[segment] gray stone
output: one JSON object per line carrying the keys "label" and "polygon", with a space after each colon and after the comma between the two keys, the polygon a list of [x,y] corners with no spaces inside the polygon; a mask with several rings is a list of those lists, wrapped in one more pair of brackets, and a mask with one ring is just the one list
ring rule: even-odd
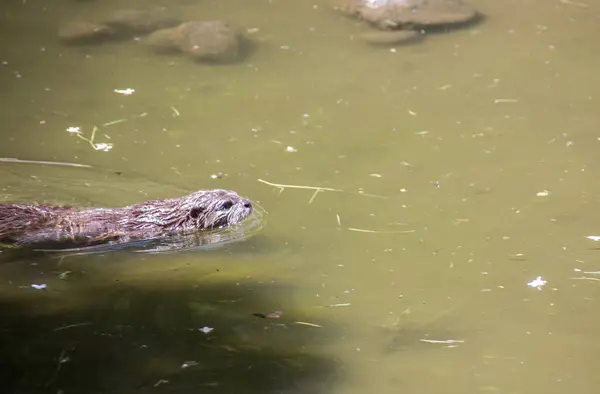
{"label": "gray stone", "polygon": [[114,29],[107,25],[103,24],[85,21],[75,21],[73,22],[69,22],[64,24],[59,27],[58,36],[61,41],[68,44],[92,44],[101,42],[113,36],[115,33]]}
{"label": "gray stone", "polygon": [[343,2],[336,8],[371,23],[381,29],[408,29],[447,26],[463,24],[476,19],[479,15],[474,7],[460,0],[342,0]]}
{"label": "gray stone", "polygon": [[127,9],[115,11],[101,22],[112,27],[121,34],[125,35],[140,34],[147,34],[156,30],[172,27],[177,25],[182,22],[174,17],[168,14],[162,9],[142,10]]}
{"label": "gray stone", "polygon": [[396,30],[392,31],[374,31],[361,34],[360,38],[371,44],[378,45],[402,45],[415,43],[423,39],[424,35],[420,31],[414,30]]}
{"label": "gray stone", "polygon": [[178,51],[186,54],[195,60],[217,62],[232,62],[239,58],[241,35],[226,23],[221,21],[190,21],[173,28],[158,30],[153,33],[147,38],[146,42],[155,49],[162,52],[169,51]]}

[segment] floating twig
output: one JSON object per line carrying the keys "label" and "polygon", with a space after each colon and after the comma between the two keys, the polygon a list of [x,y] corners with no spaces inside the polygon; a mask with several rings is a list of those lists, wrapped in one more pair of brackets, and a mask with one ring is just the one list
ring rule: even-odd
{"label": "floating twig", "polygon": [[388,234],[401,233],[413,233],[417,230],[412,230],[392,231],[388,231],[372,230],[356,228],[348,228],[348,230],[357,232],[370,233]]}
{"label": "floating twig", "polygon": [[53,329],[54,332],[77,327],[87,326],[93,324],[90,322],[82,322],[84,323],[79,323],[63,326]]}
{"label": "floating twig", "polygon": [[148,115],[148,113],[139,113],[141,114],[134,115],[128,118],[124,118],[111,121],[107,122],[101,125],[104,127],[110,126],[128,121],[133,119],[140,118],[144,117]]}
{"label": "floating twig", "polygon": [[585,3],[568,0],[559,0],[559,2],[568,5],[572,5],[584,8],[587,8],[588,6],[589,5]]}
{"label": "floating twig", "polygon": [[313,202],[317,194],[322,191],[326,191],[343,192],[343,190],[338,189],[321,187],[301,185],[295,185],[279,184],[270,182],[260,179],[257,180],[260,182],[279,189],[281,193],[287,188],[314,190],[313,194],[309,200],[309,204]]}
{"label": "floating twig", "polygon": [[91,145],[94,150],[102,150],[106,152],[110,151],[114,145],[111,143],[95,143],[94,141],[96,132],[98,131],[98,127],[94,125],[91,136],[89,139],[83,136],[79,127],[71,127],[67,128],[67,132],[74,134],[79,138],[87,142]]}
{"label": "floating twig", "polygon": [[[309,204],[313,202],[319,192],[327,191],[336,192],[345,192],[344,190],[332,188],[314,186],[302,185],[294,185],[273,183],[262,179],[258,179],[259,182],[263,183],[268,185],[279,189],[279,193],[281,193],[287,188],[314,190],[313,194],[309,200]],[[382,199],[386,199],[389,197],[372,194],[370,194],[359,191],[360,192],[351,192],[351,193],[366,197],[378,198]]]}
{"label": "floating twig", "polygon": [[103,127],[105,127],[121,123],[130,120],[126,118],[122,118],[124,119],[119,119],[115,120],[102,124]]}
{"label": "floating twig", "polygon": [[296,320],[295,324],[304,325],[312,327],[322,328],[323,326],[316,324],[307,322],[297,321]]}
{"label": "floating twig", "polygon": [[331,188],[319,187],[313,186],[297,185],[279,184],[270,182],[260,179],[258,179],[259,182],[278,188],[284,190],[282,189],[288,188],[305,189],[321,191],[333,191],[342,192],[343,190]]}
{"label": "floating twig", "polygon": [[169,382],[168,380],[160,379],[152,386],[156,388],[157,387],[163,384],[168,384]]}
{"label": "floating twig", "polygon": [[382,199],[387,199],[390,197],[384,196],[373,194],[361,192],[356,192],[356,194],[367,197],[377,198]]}
{"label": "floating twig", "polygon": [[85,168],[91,168],[91,165],[80,164],[67,162],[59,162],[43,161],[29,160],[25,160],[14,158],[0,158],[0,162],[22,163],[29,164],[50,165],[65,166]]}
{"label": "floating twig", "polygon": [[436,340],[420,339],[421,342],[423,342],[435,344],[447,344],[462,343],[466,342],[463,340],[455,340],[451,339],[447,340]]}
{"label": "floating twig", "polygon": [[515,103],[519,101],[518,99],[506,98],[497,98],[499,99],[495,99],[494,102],[495,104],[502,103]]}
{"label": "floating twig", "polygon": [[62,349],[62,350],[57,360],[56,368],[55,369],[54,373],[50,379],[46,384],[45,387],[49,387],[52,382],[55,381],[61,369],[62,365],[63,364],[69,361],[70,358],[68,357],[66,349]]}

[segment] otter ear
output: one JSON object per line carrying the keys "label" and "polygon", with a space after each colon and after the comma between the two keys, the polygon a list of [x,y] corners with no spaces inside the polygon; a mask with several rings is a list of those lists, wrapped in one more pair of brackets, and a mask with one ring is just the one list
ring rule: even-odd
{"label": "otter ear", "polygon": [[190,210],[190,214],[189,214],[191,218],[196,219],[201,215],[204,210],[200,207],[195,207]]}

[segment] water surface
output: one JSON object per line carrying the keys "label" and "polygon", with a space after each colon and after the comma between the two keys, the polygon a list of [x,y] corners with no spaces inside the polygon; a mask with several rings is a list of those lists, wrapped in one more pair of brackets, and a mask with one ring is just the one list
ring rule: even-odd
{"label": "water surface", "polygon": [[[181,57],[154,55],[136,40],[86,47],[64,47],[56,41],[56,28],[65,21],[94,16],[124,7],[119,1],[64,1],[5,2],[2,12],[0,86],[3,121],[0,157],[87,164],[91,169],[0,162],[2,199],[93,205],[123,205],[150,198],[163,198],[211,187],[231,188],[261,204],[268,212],[261,234],[239,243],[205,251],[164,255],[124,253],[66,257],[4,254],[1,267],[3,393],[284,392],[307,393],[488,393],[594,393],[598,384],[598,282],[595,272],[600,270],[597,245],[584,236],[598,235],[598,95],[600,59],[596,38],[600,7],[591,1],[472,1],[487,17],[484,23],[451,33],[432,35],[417,45],[393,48],[369,47],[357,38],[368,28],[329,10],[327,2],[178,1],[167,7],[187,19],[223,19],[251,33],[256,48],[239,65],[199,65]],[[86,136],[98,125],[97,142],[113,143],[111,152],[97,151],[64,130],[79,126]],[[258,181],[337,189],[320,193],[311,201],[312,190],[289,188],[282,191]],[[526,285],[540,275],[548,283],[539,290]],[[283,311],[280,319],[264,319],[251,314]],[[113,92],[128,87],[136,90],[130,97]],[[147,7],[149,2],[129,1],[126,7]],[[47,284],[46,290],[34,290],[30,284]]]}

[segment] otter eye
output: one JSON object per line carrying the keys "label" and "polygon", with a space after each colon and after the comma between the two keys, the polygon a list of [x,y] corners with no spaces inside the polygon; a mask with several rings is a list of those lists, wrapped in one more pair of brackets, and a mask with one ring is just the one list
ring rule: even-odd
{"label": "otter eye", "polygon": [[231,208],[233,206],[233,202],[230,200],[225,201],[222,205],[222,209],[227,210]]}
{"label": "otter eye", "polygon": [[198,218],[201,214],[203,212],[203,208],[199,207],[195,207],[190,210],[190,217],[194,219]]}

